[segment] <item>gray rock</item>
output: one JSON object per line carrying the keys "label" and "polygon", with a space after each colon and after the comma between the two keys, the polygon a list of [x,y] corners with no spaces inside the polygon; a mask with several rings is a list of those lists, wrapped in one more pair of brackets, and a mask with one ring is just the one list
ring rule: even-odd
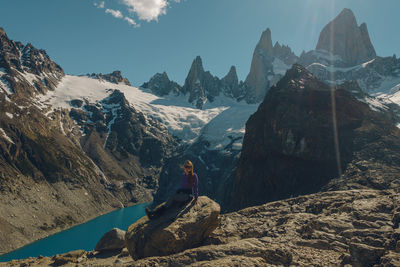
{"label": "gray rock", "polygon": [[164,212],[162,216],[149,221],[146,216],[130,226],[126,233],[126,244],[129,252],[134,260],[152,256],[163,256],[173,254],[195,247],[200,246],[205,239],[209,236],[219,223],[220,206],[215,202],[204,196],[201,196],[195,205],[189,204],[181,208],[171,208]]}
{"label": "gray rock", "polygon": [[122,230],[117,228],[113,228],[113,229],[103,235],[96,245],[95,250],[96,251],[102,252],[117,251],[121,251],[125,246],[125,234],[126,232]]}
{"label": "gray rock", "polygon": [[356,19],[353,13],[350,9],[344,9],[335,19],[325,26],[320,35],[316,50],[324,50],[329,52],[333,55],[337,55],[341,57],[345,66],[353,66],[370,60],[376,57],[376,52],[370,40],[366,24],[364,22],[359,28],[357,25]]}
{"label": "gray rock", "polygon": [[159,73],[155,74],[148,82],[144,83],[141,87],[148,89],[149,89],[155,94],[159,96],[164,96],[170,94],[171,92],[175,95],[179,95],[182,87],[178,84],[175,82],[170,80],[166,72],[161,73],[163,74]]}

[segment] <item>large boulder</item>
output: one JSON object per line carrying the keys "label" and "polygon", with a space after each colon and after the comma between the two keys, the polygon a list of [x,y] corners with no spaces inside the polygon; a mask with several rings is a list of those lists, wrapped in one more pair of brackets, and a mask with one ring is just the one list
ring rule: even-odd
{"label": "large boulder", "polygon": [[101,239],[98,242],[95,248],[95,251],[103,252],[116,251],[121,251],[125,246],[125,236],[126,232],[122,230],[117,228],[113,228],[113,229],[103,235]]}
{"label": "large boulder", "polygon": [[205,239],[215,230],[219,223],[220,205],[204,196],[200,196],[196,204],[190,203],[183,207],[171,208],[165,211],[161,217],[151,220],[146,217],[144,217],[129,227],[125,235],[126,245],[131,256],[135,260],[151,256],[163,256],[173,254],[195,247],[200,246]]}

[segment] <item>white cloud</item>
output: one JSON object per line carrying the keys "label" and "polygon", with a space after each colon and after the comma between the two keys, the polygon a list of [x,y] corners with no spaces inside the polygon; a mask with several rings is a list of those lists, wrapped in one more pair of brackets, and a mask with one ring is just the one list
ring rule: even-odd
{"label": "white cloud", "polygon": [[168,5],[167,0],[122,0],[125,5],[127,6],[129,11],[136,14],[140,20],[150,21],[155,20],[157,21],[159,16],[167,14],[166,13],[166,9]]}
{"label": "white cloud", "polygon": [[122,18],[124,17],[121,12],[122,11],[110,9],[106,9],[105,12],[110,14],[116,18]]}
{"label": "white cloud", "polygon": [[98,8],[103,9],[105,6],[105,2],[103,1],[99,3],[94,3],[94,6]]}
{"label": "white cloud", "polygon": [[134,26],[135,27],[140,27],[140,24],[137,24],[132,18],[126,17],[123,19],[129,23],[129,24]]}

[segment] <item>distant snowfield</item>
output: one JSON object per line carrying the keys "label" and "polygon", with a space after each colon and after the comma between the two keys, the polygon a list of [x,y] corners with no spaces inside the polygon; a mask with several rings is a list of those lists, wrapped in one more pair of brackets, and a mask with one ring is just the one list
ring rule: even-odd
{"label": "distant snowfield", "polygon": [[186,142],[194,142],[200,135],[210,142],[210,149],[224,149],[228,144],[232,143],[232,139],[236,140],[232,147],[240,150],[245,130],[245,124],[248,119],[256,110],[258,105],[251,105],[243,102],[239,103],[229,98],[223,97],[219,97],[212,103],[206,103],[202,110],[194,108],[187,100],[187,96],[178,96],[169,95],[165,97],[159,97],[146,90],[122,84],[116,84],[91,78],[84,76],[76,76],[66,75],[54,91],[50,91],[45,95],[41,95],[37,98],[39,106],[45,107],[49,105],[56,109],[62,108],[71,109],[70,101],[76,99],[86,99],[90,103],[97,103],[112,93],[112,90],[116,89],[123,92],[130,105],[147,116],[162,122],[166,127],[170,133],[177,136]]}

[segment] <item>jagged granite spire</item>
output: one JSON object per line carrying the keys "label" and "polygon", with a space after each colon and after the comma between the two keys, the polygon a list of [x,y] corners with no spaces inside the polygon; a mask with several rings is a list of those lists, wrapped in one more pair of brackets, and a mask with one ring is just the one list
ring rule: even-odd
{"label": "jagged granite spire", "polygon": [[376,53],[369,36],[366,24],[364,22],[359,28],[353,12],[349,9],[343,9],[343,11],[332,21],[325,26],[320,35],[316,50],[324,50],[341,57],[346,66],[353,66],[370,60],[376,57]]}
{"label": "jagged granite spire", "polygon": [[250,102],[257,102],[261,100],[264,96],[266,92],[270,85],[269,81],[268,76],[273,75],[273,49],[271,35],[271,31],[268,27],[263,33],[254,51],[250,71],[245,82],[248,87],[248,94],[250,99],[247,100]]}
{"label": "jagged granite spire", "polygon": [[227,75],[221,79],[221,81],[223,89],[225,95],[229,97],[236,98],[236,99],[240,97],[242,93],[239,87],[239,83],[236,68],[235,66],[231,66],[231,67]]}
{"label": "jagged granite spire", "polygon": [[170,94],[172,91],[175,95],[179,94],[182,87],[177,83],[173,81],[170,80],[166,72],[162,72],[164,73],[158,73],[153,76],[149,81],[149,82],[144,83],[141,87],[148,89],[149,89],[155,94],[159,96],[164,96]]}
{"label": "jagged granite spire", "polygon": [[193,62],[190,70],[183,86],[182,91],[184,94],[189,93],[189,102],[195,104],[196,107],[201,109],[208,100],[212,102],[216,96],[220,95],[220,89],[221,83],[219,79],[215,77],[208,71],[204,71],[203,64],[200,56],[197,56]]}
{"label": "jagged granite spire", "polygon": [[[24,95],[31,95],[37,92],[45,93],[49,89],[53,91],[63,76],[65,75],[63,69],[48,56],[45,50],[37,49],[31,44],[24,45],[20,42],[16,42],[8,38],[6,33],[3,28],[0,28],[0,68],[4,68],[7,73],[3,78],[7,81],[14,93],[21,96]],[[33,82],[34,86],[25,79],[21,73],[30,73],[38,76]]]}

